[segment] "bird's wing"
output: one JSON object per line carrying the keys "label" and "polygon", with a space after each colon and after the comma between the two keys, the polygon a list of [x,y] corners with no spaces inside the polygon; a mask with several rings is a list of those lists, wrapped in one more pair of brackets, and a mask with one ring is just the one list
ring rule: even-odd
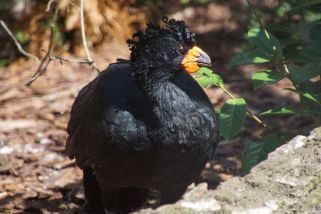
{"label": "bird's wing", "polygon": [[70,158],[76,158],[77,164],[81,167],[87,165],[96,164],[98,159],[105,156],[111,152],[105,150],[113,151],[124,148],[139,149],[147,145],[147,141],[146,125],[152,120],[151,116],[152,112],[145,97],[140,90],[135,84],[131,75],[131,65],[127,62],[118,62],[111,65],[96,78],[82,89],[73,104],[70,118],[67,130],[69,135],[67,139],[66,148],[66,152]]}
{"label": "bird's wing", "polygon": [[[211,103],[208,97],[204,91],[196,81],[190,75],[185,72],[180,72],[178,76],[177,76],[175,80],[175,84],[189,96],[189,98],[199,105],[198,111],[201,112],[205,120],[198,125],[199,118],[193,122],[193,128],[192,132],[195,132],[196,136],[198,132],[203,133],[205,139],[210,142],[209,154],[210,158],[213,158],[214,152],[220,138],[218,127],[218,123],[214,112],[214,108]],[[208,129],[204,130],[205,127],[208,127]],[[206,123],[206,125],[202,123]],[[206,132],[204,135],[204,131]]]}
{"label": "bird's wing", "polygon": [[82,166],[85,161],[87,161],[90,156],[89,151],[89,146],[88,141],[92,140],[96,140],[95,138],[97,125],[97,118],[100,113],[99,107],[101,104],[100,100],[100,96],[97,90],[98,82],[98,78],[97,78],[91,82],[83,88],[82,88],[74,102],[72,108],[70,118],[67,129],[68,133],[68,136],[66,144],[66,151],[69,157],[72,158],[76,157],[78,165]]}

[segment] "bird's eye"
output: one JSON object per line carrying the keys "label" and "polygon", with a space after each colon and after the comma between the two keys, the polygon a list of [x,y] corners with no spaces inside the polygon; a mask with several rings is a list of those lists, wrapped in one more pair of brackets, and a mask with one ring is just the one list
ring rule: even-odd
{"label": "bird's eye", "polygon": [[186,47],[183,46],[185,45],[180,45],[179,48],[179,52],[180,50],[181,54],[184,54],[186,51]]}

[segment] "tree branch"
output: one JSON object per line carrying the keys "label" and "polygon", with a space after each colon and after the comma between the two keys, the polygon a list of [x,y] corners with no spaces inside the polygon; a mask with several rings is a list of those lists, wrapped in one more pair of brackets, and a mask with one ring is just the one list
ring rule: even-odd
{"label": "tree branch", "polygon": [[27,86],[29,86],[36,80],[46,71],[48,66],[52,60],[50,57],[50,53],[52,48],[53,42],[53,37],[54,33],[53,26],[51,26],[50,31],[50,38],[49,43],[48,50],[47,50],[45,55],[41,61],[40,65],[39,65],[37,70],[33,75],[29,81],[24,84]]}
{"label": "tree branch", "polygon": [[11,37],[15,44],[18,50],[24,55],[35,60],[36,61],[38,62],[36,63],[40,63],[40,59],[36,56],[32,54],[27,52],[23,49],[21,45],[13,34],[2,19],[0,19],[0,23],[1,25],[8,34]]}
{"label": "tree branch", "polygon": [[51,8],[51,6],[55,1],[56,0],[51,0],[49,1],[48,1],[46,9],[46,12],[49,12]]}
{"label": "tree branch", "polygon": [[[29,86],[41,76],[47,69],[50,63],[54,60],[58,60],[62,65],[64,61],[65,62],[78,63],[83,64],[87,64],[91,66],[99,73],[100,71],[93,59],[91,58],[87,43],[85,32],[84,15],[84,4],[83,0],[80,0],[80,6],[81,28],[81,32],[83,45],[87,58],[88,59],[67,59],[57,56],[52,56],[51,53],[53,46],[53,41],[55,24],[58,14],[58,7],[56,7],[50,26],[50,37],[48,49],[43,51],[45,51],[45,56],[41,60],[36,56],[26,52],[22,48],[20,44],[13,34],[9,29],[5,23],[0,19],[0,23],[15,43],[19,51],[26,56],[32,58],[37,61],[39,65],[36,71],[30,79],[26,83],[7,86],[6,89],[13,87],[24,85]],[[49,12],[52,5],[56,0],[50,0],[47,4],[46,12]]]}
{"label": "tree branch", "polygon": [[92,65],[95,70],[99,73],[100,71],[97,66],[96,64],[91,57],[88,47],[87,42],[85,31],[84,16],[84,0],[80,0],[80,11],[81,29],[81,33],[83,45],[86,55],[87,59],[89,64]]}
{"label": "tree branch", "polygon": [[48,57],[52,60],[56,60],[60,61],[61,64],[63,64],[63,62],[75,63],[84,64],[89,64],[90,66],[90,62],[86,59],[78,59],[76,58],[68,59],[58,56],[50,56]]}

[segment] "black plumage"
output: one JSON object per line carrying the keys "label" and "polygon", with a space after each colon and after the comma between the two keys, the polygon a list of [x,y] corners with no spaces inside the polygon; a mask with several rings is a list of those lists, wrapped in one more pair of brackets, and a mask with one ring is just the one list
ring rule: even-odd
{"label": "black plumage", "polygon": [[[197,178],[207,162],[213,155],[218,139],[218,130],[213,107],[205,93],[195,80],[185,70],[182,61],[195,45],[194,35],[182,21],[170,20],[164,18],[166,26],[162,28],[157,25],[149,25],[145,32],[136,33],[129,42],[131,49],[131,60],[121,60],[111,65],[96,78],[82,89],[73,104],[68,129],[68,136],[66,150],[70,158],[76,158],[77,165],[84,170],[84,182],[85,194],[89,207],[96,213],[103,213],[104,208],[112,211],[129,212],[141,206],[145,201],[149,189],[158,189],[161,194],[161,204],[172,203],[179,199],[186,190],[187,186]],[[195,58],[195,63],[204,64],[204,61],[199,61]]]}

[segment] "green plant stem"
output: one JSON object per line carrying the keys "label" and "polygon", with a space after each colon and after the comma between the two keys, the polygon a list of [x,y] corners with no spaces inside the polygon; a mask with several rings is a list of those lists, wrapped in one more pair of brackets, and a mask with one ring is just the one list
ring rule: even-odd
{"label": "green plant stem", "polygon": [[288,69],[287,65],[283,59],[282,58],[281,62],[280,62],[284,71],[287,75],[290,75],[289,69]]}
{"label": "green plant stem", "polygon": [[[247,115],[255,121],[264,127],[268,126],[259,118],[254,114],[247,108],[246,111],[247,111]],[[219,84],[218,87],[220,88],[233,99],[236,99],[236,97],[223,86],[225,85]]]}
{"label": "green plant stem", "polygon": [[[267,30],[265,25],[260,18],[252,4],[250,0],[246,0],[250,8],[251,12],[252,12],[259,23],[260,24],[260,28],[263,30],[264,34],[269,41],[270,41],[270,36]],[[283,70],[296,88],[298,88],[297,87],[294,82],[291,78],[289,70],[283,58],[282,58],[278,60],[277,59],[277,63],[281,66]],[[273,49],[277,49],[276,48],[272,43]]]}
{"label": "green plant stem", "polygon": [[264,24],[261,20],[259,16],[253,6],[251,2],[249,1],[251,0],[246,0],[250,8],[251,12],[252,12],[259,23],[262,29],[265,29],[265,25]]}
{"label": "green plant stem", "polygon": [[[250,0],[246,0],[250,8],[251,12],[252,12],[259,23],[261,29],[263,30],[264,34],[269,41],[270,41],[270,37],[265,25],[260,18],[253,6]],[[276,49],[275,45],[274,47],[273,45],[273,49]]]}

